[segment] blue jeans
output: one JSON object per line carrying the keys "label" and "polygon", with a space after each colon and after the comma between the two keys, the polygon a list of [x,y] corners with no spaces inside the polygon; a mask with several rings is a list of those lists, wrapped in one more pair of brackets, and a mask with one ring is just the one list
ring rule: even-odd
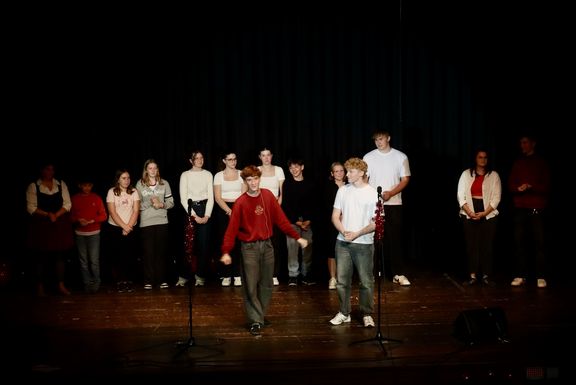
{"label": "blue jeans", "polygon": [[312,250],[313,232],[311,228],[304,232],[299,226],[292,224],[293,229],[303,238],[308,241],[308,246],[302,250],[302,265],[299,264],[299,245],[296,239],[286,235],[288,268],[289,277],[296,278],[300,274],[304,277],[311,276],[312,258]]}
{"label": "blue jeans", "polygon": [[100,233],[86,236],[77,234],[75,235],[79,259],[82,278],[85,290],[90,292],[94,292],[98,290],[101,284],[100,271]]}
{"label": "blue jeans", "polygon": [[257,323],[264,324],[264,317],[269,306],[273,289],[274,255],[274,250],[271,239],[262,241],[246,242],[241,242],[242,262],[242,285],[244,297],[244,304],[247,318],[250,323]]}
{"label": "blue jeans", "polygon": [[374,308],[374,274],[373,270],[374,266],[374,244],[359,244],[336,240],[335,253],[337,272],[337,289],[340,305],[340,312],[344,315],[348,316],[351,311],[351,290],[354,267],[356,267],[359,279],[359,308],[362,315],[372,315]]}

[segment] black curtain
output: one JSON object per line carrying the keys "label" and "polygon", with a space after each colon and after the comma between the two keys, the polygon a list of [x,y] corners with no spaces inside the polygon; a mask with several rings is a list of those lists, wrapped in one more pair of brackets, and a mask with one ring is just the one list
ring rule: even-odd
{"label": "black curtain", "polygon": [[[72,183],[79,173],[91,172],[102,195],[111,184],[115,169],[128,166],[135,182],[146,159],[155,158],[175,191],[180,173],[188,168],[189,151],[198,148],[204,150],[207,169],[216,173],[221,150],[232,149],[238,153],[239,167],[258,162],[258,149],[266,144],[274,152],[274,163],[283,166],[290,155],[303,156],[309,177],[324,179],[332,162],[362,155],[375,147],[370,134],[377,128],[391,131],[393,146],[407,153],[414,177],[405,192],[410,258],[436,262],[443,267],[462,260],[461,240],[454,237],[457,226],[456,184],[461,170],[469,165],[472,152],[479,145],[490,149],[492,162],[504,181],[513,158],[518,154],[517,134],[528,127],[558,133],[558,106],[552,97],[563,79],[561,59],[568,54],[563,43],[561,10],[543,10],[488,2],[435,2],[395,1],[370,9],[340,9],[335,12],[278,11],[267,17],[245,11],[201,13],[189,19],[149,15],[145,18],[106,15],[101,18],[82,17],[71,20],[34,18],[18,31],[21,43],[15,43],[13,109],[20,118],[10,126],[16,135],[17,165],[15,200],[22,202],[25,186],[37,176],[39,162],[47,158],[56,160],[59,176]],[[546,135],[540,145],[557,165],[551,146],[558,144]],[[441,256],[430,259],[430,248],[442,245]],[[22,204],[14,209],[15,218],[22,217]]]}

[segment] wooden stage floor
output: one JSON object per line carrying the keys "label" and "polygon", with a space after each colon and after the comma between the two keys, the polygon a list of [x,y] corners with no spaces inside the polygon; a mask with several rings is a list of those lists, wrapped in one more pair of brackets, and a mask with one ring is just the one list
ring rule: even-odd
{"label": "wooden stage floor", "polygon": [[[169,379],[173,376],[202,381],[222,382],[229,379],[258,384],[347,384],[356,381],[362,384],[380,383],[401,384],[426,383],[565,383],[573,380],[572,349],[576,340],[575,288],[573,282],[563,286],[551,284],[547,289],[537,289],[534,283],[521,288],[511,288],[507,281],[492,287],[465,287],[447,273],[415,273],[411,275],[412,287],[400,287],[387,282],[382,283],[380,328],[364,328],[356,311],[357,287],[353,288],[353,322],[344,326],[331,326],[328,321],[338,310],[337,291],[327,289],[326,285],[289,287],[284,283],[275,288],[268,318],[271,323],[258,338],[248,334],[242,303],[241,288],[222,287],[216,282],[192,290],[192,334],[189,327],[189,288],[155,289],[147,292],[138,287],[134,293],[118,293],[105,289],[94,295],[74,293],[70,296],[51,296],[39,298],[15,290],[4,290],[0,296],[2,323],[2,365],[10,372],[44,383],[54,380],[89,378],[105,379],[120,376]],[[456,318],[464,316],[483,333],[495,325],[473,317],[475,309],[502,309],[507,326],[506,343],[490,337],[470,346],[454,336]],[[377,342],[381,335],[385,344]]]}

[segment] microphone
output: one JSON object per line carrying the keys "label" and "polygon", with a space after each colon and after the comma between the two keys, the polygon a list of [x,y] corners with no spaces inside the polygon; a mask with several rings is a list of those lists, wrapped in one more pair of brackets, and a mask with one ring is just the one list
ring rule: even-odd
{"label": "microphone", "polygon": [[192,206],[193,202],[192,199],[188,199],[188,216],[191,216]]}
{"label": "microphone", "polygon": [[381,199],[382,189],[381,185],[380,187],[379,185],[377,188],[378,199]]}

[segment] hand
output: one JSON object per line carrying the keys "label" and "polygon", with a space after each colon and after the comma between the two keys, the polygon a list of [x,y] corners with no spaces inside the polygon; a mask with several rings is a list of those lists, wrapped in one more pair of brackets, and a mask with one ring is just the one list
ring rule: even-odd
{"label": "hand", "polygon": [[163,203],[161,202],[157,196],[152,196],[151,199],[152,205],[155,209],[159,209],[163,207]]}
{"label": "hand", "polygon": [[297,241],[302,248],[306,248],[308,246],[308,242],[307,240],[303,238],[299,238]]}
{"label": "hand", "polygon": [[225,265],[230,265],[232,263],[232,259],[230,255],[226,253],[221,256],[220,261],[222,263]]}

